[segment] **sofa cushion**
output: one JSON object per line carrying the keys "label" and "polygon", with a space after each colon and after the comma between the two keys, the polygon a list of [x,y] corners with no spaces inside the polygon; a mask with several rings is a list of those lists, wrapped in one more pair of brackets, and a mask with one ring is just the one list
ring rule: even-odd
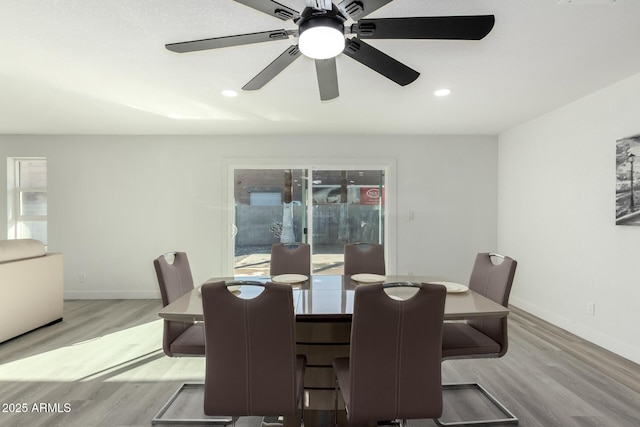
{"label": "sofa cushion", "polygon": [[44,244],[38,240],[30,239],[17,239],[13,240],[0,240],[0,263],[44,256],[46,253]]}

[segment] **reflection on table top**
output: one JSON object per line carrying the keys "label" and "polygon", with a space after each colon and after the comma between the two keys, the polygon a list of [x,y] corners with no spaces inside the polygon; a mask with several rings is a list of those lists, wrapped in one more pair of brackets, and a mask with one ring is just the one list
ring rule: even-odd
{"label": "reflection on table top", "polygon": [[[297,321],[348,321],[352,317],[354,292],[358,286],[368,286],[354,281],[349,276],[333,275],[314,275],[308,281],[291,285],[293,289],[294,308]],[[468,291],[461,293],[448,293],[445,302],[445,320],[459,320],[477,317],[503,317],[508,315],[509,309],[475,292]],[[181,321],[203,321],[202,299],[198,287],[162,309],[158,315],[166,320]],[[442,281],[442,277],[426,276],[395,276],[387,275],[385,282],[412,282],[423,283],[431,281]],[[270,277],[224,277],[210,279],[206,282],[248,280],[264,282],[269,281]],[[242,286],[235,293],[244,298],[254,297],[260,292],[260,288],[255,286]],[[401,298],[412,292],[411,288],[390,288],[387,293]]]}

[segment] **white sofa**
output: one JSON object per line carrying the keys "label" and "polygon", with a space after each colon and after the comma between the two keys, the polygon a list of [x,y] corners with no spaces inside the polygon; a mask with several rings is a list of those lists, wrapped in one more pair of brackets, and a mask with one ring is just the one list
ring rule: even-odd
{"label": "white sofa", "polygon": [[0,343],[40,327],[61,321],[63,314],[63,253],[46,253],[43,243],[33,239],[18,239],[16,240],[0,240]]}

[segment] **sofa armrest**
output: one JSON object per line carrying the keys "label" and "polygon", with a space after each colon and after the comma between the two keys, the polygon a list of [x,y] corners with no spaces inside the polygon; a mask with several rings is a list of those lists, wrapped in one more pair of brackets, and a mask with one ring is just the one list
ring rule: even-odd
{"label": "sofa armrest", "polygon": [[0,240],[0,263],[32,258],[39,257],[46,255],[45,245],[40,241],[32,239],[16,239],[14,240]]}

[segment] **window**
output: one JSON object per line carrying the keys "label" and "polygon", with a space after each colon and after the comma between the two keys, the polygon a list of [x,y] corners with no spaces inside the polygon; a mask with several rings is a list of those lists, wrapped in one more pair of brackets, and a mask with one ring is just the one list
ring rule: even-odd
{"label": "window", "polygon": [[244,276],[263,276],[269,274],[271,244],[278,242],[304,242],[311,245],[313,274],[343,274],[343,244],[353,242],[385,243],[386,232],[385,176],[388,166],[373,165],[320,167],[278,168],[271,168],[259,167],[231,167],[233,174],[233,200],[229,203],[234,207],[233,224],[233,275]]}
{"label": "window", "polygon": [[47,162],[45,158],[8,158],[8,165],[8,220],[8,235],[9,239],[30,238],[42,241],[46,246],[47,242]]}

